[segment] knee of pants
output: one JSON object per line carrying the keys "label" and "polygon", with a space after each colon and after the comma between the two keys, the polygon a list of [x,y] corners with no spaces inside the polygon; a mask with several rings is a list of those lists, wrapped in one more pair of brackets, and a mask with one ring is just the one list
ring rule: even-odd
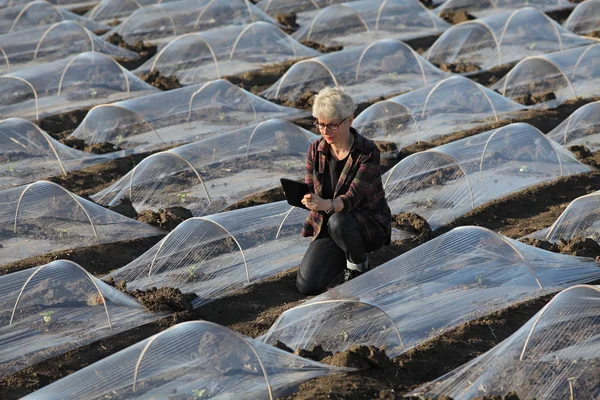
{"label": "knee of pants", "polygon": [[334,236],[339,237],[343,236],[348,230],[352,228],[352,225],[348,219],[353,218],[350,214],[344,213],[335,213],[330,216],[327,224],[329,233]]}
{"label": "knee of pants", "polygon": [[297,274],[296,285],[298,290],[301,294],[308,295],[314,295],[322,293],[326,289],[320,287],[314,282],[310,282],[306,280],[299,273]]}

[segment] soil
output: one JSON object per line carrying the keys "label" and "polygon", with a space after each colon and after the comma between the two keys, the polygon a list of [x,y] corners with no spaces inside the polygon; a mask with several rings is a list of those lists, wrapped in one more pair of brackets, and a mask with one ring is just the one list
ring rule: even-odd
{"label": "soil", "polygon": [[444,10],[439,16],[447,22],[451,24],[457,24],[471,20],[477,19],[473,15],[469,14],[466,10]]}
{"label": "soil", "polygon": [[280,24],[284,26],[284,31],[289,34],[290,34],[297,30],[299,26],[296,21],[296,13],[292,12],[291,13],[279,14],[274,14],[274,19]]}
{"label": "soil", "polygon": [[545,250],[568,255],[593,258],[599,260],[600,260],[600,244],[591,238],[585,238],[577,237],[572,239],[566,240],[561,239],[558,243],[552,243],[547,241],[530,238],[525,238],[521,239],[522,242],[535,247],[541,248]]}
{"label": "soil", "polygon": [[596,167],[600,167],[600,150],[595,152],[591,152],[586,146],[580,145],[568,146],[568,150],[572,152],[577,158],[580,161],[586,164]]}
{"label": "soil", "polygon": [[408,232],[417,236],[422,236],[428,238],[432,237],[432,231],[427,221],[423,218],[417,214],[413,213],[401,213],[393,216],[392,227],[404,231]]}
{"label": "soil", "polygon": [[158,71],[151,71],[153,72],[143,73],[140,75],[140,79],[153,86],[159,89],[164,90],[168,90],[175,89],[183,87],[176,76],[164,76]]}
{"label": "soil", "polygon": [[134,60],[129,60],[117,59],[118,62],[124,67],[129,70],[136,69],[157,53],[157,45],[149,45],[140,40],[137,40],[130,44],[124,41],[122,37],[117,33],[114,33],[107,38],[106,41],[116,46],[135,52],[139,54],[139,58]]}
{"label": "soil", "polygon": [[308,40],[307,40],[299,42],[303,45],[314,49],[322,53],[327,53],[339,51],[343,49],[343,45],[339,45],[327,46],[321,43],[316,42]]}
{"label": "soil", "polygon": [[187,219],[192,218],[193,216],[192,212],[186,208],[176,206],[178,207],[168,207],[163,209],[159,209],[157,213],[151,210],[144,210],[138,213],[137,218],[138,221],[147,223],[159,227],[168,231],[172,231],[174,229],[181,223]]}
{"label": "soil", "polygon": [[257,95],[268,88],[276,82],[292,66],[299,60],[292,60],[267,66],[266,66],[259,70],[245,72],[241,74],[233,76],[224,76],[223,78],[240,87]]}
{"label": "soil", "polygon": [[193,311],[192,301],[198,296],[194,293],[183,293],[177,288],[164,287],[159,289],[153,288],[143,291],[139,290],[129,291],[125,292],[135,298],[149,311],[154,313],[165,312],[170,312]]}

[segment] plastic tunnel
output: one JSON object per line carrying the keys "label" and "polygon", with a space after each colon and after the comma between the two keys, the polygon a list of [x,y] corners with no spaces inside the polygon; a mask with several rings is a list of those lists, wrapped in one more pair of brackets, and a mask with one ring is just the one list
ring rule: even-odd
{"label": "plastic tunnel", "polygon": [[138,54],[110,44],[95,35],[77,22],[69,21],[63,21],[52,25],[8,34],[0,35],[0,52],[3,58],[0,67],[0,73],[12,72],[48,62],[78,55],[87,51],[100,53],[115,59],[125,59],[132,60],[138,58]]}
{"label": "plastic tunnel", "polygon": [[597,36],[600,32],[600,0],[587,0],[578,4],[569,16],[569,17],[564,23],[565,28],[575,33],[584,35]]}
{"label": "plastic tunnel", "polygon": [[343,351],[354,345],[368,345],[384,347],[388,356],[395,357],[460,325],[523,301],[559,290],[570,285],[597,279],[600,271],[592,260],[548,252],[505,237],[484,228],[467,226],[454,229],[352,280],[283,313],[264,336],[258,339],[271,344],[278,340],[294,349],[311,349],[318,344],[328,351]]}
{"label": "plastic tunnel", "polygon": [[597,398],[600,394],[597,380],[600,342],[598,334],[600,323],[600,290],[599,286],[577,285],[564,290],[555,297],[520,329],[501,343],[486,353],[431,383],[418,388],[415,392],[431,396],[443,394],[458,400],[470,399],[485,394],[486,396],[501,395],[513,390],[521,398],[534,398],[551,400]]}
{"label": "plastic tunnel", "polygon": [[392,142],[400,149],[414,143],[431,140],[449,134],[485,125],[508,118],[524,107],[464,77],[453,76],[393,98],[378,102],[361,112],[352,125],[365,136],[371,139]]}
{"label": "plastic tunnel", "polygon": [[203,321],[192,321],[177,325],[108,357],[28,396],[24,399],[53,399],[57,396],[63,399],[105,399],[116,395],[120,398],[194,398],[198,399],[207,398],[223,399],[236,398],[274,399],[287,394],[304,381],[321,376],[354,371],[348,368],[334,367],[309,360],[265,344],[214,323]]}
{"label": "plastic tunnel", "polygon": [[261,94],[267,98],[282,101],[297,101],[309,92],[316,92],[327,86],[341,86],[358,103],[405,92],[443,79],[447,75],[425,60],[408,45],[396,40],[382,40],[368,45],[358,46],[296,63],[276,82]]}
{"label": "plastic tunnel", "polygon": [[414,212],[426,219],[433,230],[438,228],[473,209],[487,202],[544,182],[552,181],[560,177],[589,171],[590,167],[578,162],[571,153],[547,137],[536,128],[524,123],[515,123],[408,156],[402,160],[382,177],[387,199],[393,214],[403,212]]}
{"label": "plastic tunnel", "polygon": [[570,9],[575,5],[567,0],[473,0],[446,0],[433,10],[439,15],[449,12],[456,12],[464,10],[469,14],[479,18],[483,18],[489,16],[527,7],[531,7],[543,12]]}
{"label": "plastic tunnel", "polygon": [[85,15],[86,18],[95,21],[111,21],[127,17],[140,8],[146,6],[165,3],[178,0],[101,0],[89,11]]}
{"label": "plastic tunnel", "polygon": [[272,118],[296,118],[309,115],[305,111],[277,105],[252,94],[225,80],[218,80],[191,86],[120,102],[93,107],[70,137],[83,140],[88,144],[95,143],[110,142],[132,152],[137,152],[163,148],[178,143],[184,143],[206,138],[211,135],[237,129]]}
{"label": "plastic tunnel", "polygon": [[34,183],[0,191],[0,202],[3,206],[0,211],[0,259],[4,264],[34,256],[62,250],[160,235],[163,231],[140,222],[125,217],[73,194],[55,183],[44,181],[39,181]]}
{"label": "plastic tunnel", "polygon": [[467,65],[469,70],[483,70],[498,66],[512,63],[528,57],[596,43],[592,40],[582,38],[568,31],[542,12],[530,7],[518,9],[518,10],[458,24],[450,28],[432,45],[427,54],[427,59],[435,65],[443,64],[457,66]]}
{"label": "plastic tunnel", "polygon": [[[80,9],[83,7],[89,7],[94,5],[98,0],[49,0],[49,3],[59,6],[62,9],[71,10],[75,10]],[[24,5],[28,4],[32,2],[32,0],[0,0],[0,8],[11,7],[19,5]]]}
{"label": "plastic tunnel", "polygon": [[199,140],[177,148],[151,155],[143,160],[117,182],[92,197],[98,203],[104,205],[115,205],[125,198],[129,199],[137,211],[178,206],[187,208],[196,216],[218,212],[247,196],[279,186],[282,174],[290,178],[301,179],[305,173],[305,158],[309,145],[319,137],[287,121],[272,119],[248,127]]}
{"label": "plastic tunnel", "polygon": [[299,43],[276,26],[266,22],[259,21],[248,25],[236,25],[183,35],[172,41],[165,46],[153,57],[136,70],[137,74],[154,71],[158,71],[165,76],[176,76],[182,84],[195,84],[258,69],[265,65],[292,61],[298,59],[318,56],[320,53]]}
{"label": "plastic tunnel", "polygon": [[0,76],[0,118],[20,117],[30,120],[34,120],[80,108],[90,107],[100,103],[115,101],[157,92],[158,90],[138,78],[123,68],[115,61],[101,53],[89,52],[74,57],[29,67],[16,72]]}
{"label": "plastic tunnel", "polygon": [[41,266],[5,275],[0,277],[0,376],[5,376],[42,361],[97,340],[154,320],[163,317],[165,314],[150,314],[134,299],[95,278],[75,262],[64,260],[58,260]]}
{"label": "plastic tunnel", "polygon": [[564,146],[583,145],[592,151],[600,150],[600,100],[583,106],[578,109],[548,134],[548,136],[560,144]]}
{"label": "plastic tunnel", "polygon": [[300,41],[312,41],[327,45],[338,44],[349,46],[371,43],[383,39],[392,39],[405,40],[439,34],[449,27],[449,24],[424,7],[418,0],[362,0],[345,3],[331,5],[320,10],[311,21],[301,26],[292,36]]}
{"label": "plastic tunnel", "polygon": [[148,289],[152,287],[178,287],[183,292],[194,292],[199,296],[194,301],[195,306],[203,305],[230,292],[298,265],[309,243],[309,239],[300,236],[302,224],[307,215],[306,210],[289,206],[286,201],[282,201],[186,220],[148,251],[129,264],[110,274],[116,281],[125,280],[129,289]]}
{"label": "plastic tunnel", "polygon": [[142,7],[134,12],[118,26],[108,32],[107,37],[116,32],[126,41],[131,43],[137,40],[152,41],[176,36],[192,32],[202,31],[227,25],[246,24],[258,21],[263,21],[276,24],[275,20],[255,6],[248,0],[181,0]]}
{"label": "plastic tunnel", "polygon": [[44,26],[48,26],[58,22],[67,21],[72,21],[80,24],[95,33],[102,33],[110,29],[108,26],[92,21],[42,0],[38,0],[7,8],[0,9],[0,34],[3,34],[22,31]]}
{"label": "plastic tunnel", "polygon": [[528,57],[520,62],[506,75],[491,88],[524,105],[534,105],[538,107],[554,107],[569,99],[577,97],[587,98],[600,95],[600,53],[600,43],[539,56]]}
{"label": "plastic tunnel", "polygon": [[338,4],[344,2],[343,0],[261,0],[255,4],[259,8],[270,15],[274,16],[278,14],[300,13],[301,12],[319,10],[333,4]]}

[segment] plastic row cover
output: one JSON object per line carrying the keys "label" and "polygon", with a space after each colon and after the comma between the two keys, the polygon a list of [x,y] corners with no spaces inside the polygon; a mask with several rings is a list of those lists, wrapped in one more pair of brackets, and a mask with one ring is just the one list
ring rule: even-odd
{"label": "plastic row cover", "polygon": [[25,184],[39,179],[61,175],[66,175],[67,171],[77,170],[86,166],[104,162],[117,157],[118,153],[96,155],[74,149],[57,141],[37,126],[26,120],[15,118],[0,120],[0,190],[10,187]]}
{"label": "plastic row cover", "polygon": [[39,181],[28,185],[0,191],[0,245],[0,260],[4,264],[34,256],[62,250],[147,237],[162,235],[161,230],[123,216],[73,194],[53,182]]}
{"label": "plastic row cover", "polygon": [[600,30],[600,0],[587,0],[577,5],[577,6],[569,16],[569,18],[564,23],[565,28],[573,32],[580,34],[595,34],[597,35]]}
{"label": "plastic row cover", "polygon": [[587,104],[579,108],[557,127],[546,135],[560,144],[564,146],[583,145],[592,151],[597,151],[600,147],[600,101]]}
{"label": "plastic row cover", "polygon": [[16,72],[0,76],[0,119],[12,117],[19,117],[27,119],[39,119],[52,115],[69,111],[75,109],[89,107],[99,103],[115,101],[119,100],[157,92],[157,89],[141,80],[126,70],[115,61],[100,53],[83,53],[73,58],[61,60],[30,67]]}
{"label": "plastic row cover", "polygon": [[405,92],[418,87],[434,83],[447,75],[425,60],[417,53],[404,43],[394,40],[382,40],[368,45],[354,47],[296,63],[274,84],[261,94],[270,99],[298,101],[307,91],[316,92],[327,86],[342,86],[349,95],[358,103]]}
{"label": "plastic row cover", "polygon": [[282,14],[297,13],[307,11],[319,10],[333,4],[338,4],[343,2],[343,0],[261,0],[255,5],[259,8],[270,15],[274,16],[278,14]]}
{"label": "plastic row cover", "polygon": [[204,32],[190,33],[179,37],[168,44],[138,69],[137,73],[159,70],[163,76],[176,76],[182,84],[193,84],[258,69],[265,65],[289,61],[297,59],[317,56],[321,53],[300,44],[276,26],[266,22],[259,21],[248,25],[237,25],[218,28]]}
{"label": "plastic row cover", "polygon": [[191,32],[201,31],[227,25],[240,24],[246,24],[258,21],[264,21],[276,24],[275,20],[270,17],[247,0],[182,0],[143,7],[133,13],[118,26],[112,29],[107,35],[117,33],[128,42],[139,40],[147,41],[180,35]]}
{"label": "plastic row cover", "polygon": [[375,140],[393,142],[400,149],[414,143],[431,140],[452,133],[473,128],[506,119],[524,107],[492,91],[465,77],[454,76],[390,99],[378,102],[364,110],[355,120],[353,126],[366,137]]}
{"label": "plastic row cover", "polygon": [[594,399],[600,397],[600,387],[598,383],[600,356],[599,348],[600,344],[598,333],[600,326],[600,288],[596,286],[579,285],[566,289],[560,293],[521,328],[508,338],[488,352],[431,383],[416,390],[416,392],[434,396],[444,394],[457,400],[470,399],[480,396],[504,395],[507,391],[515,391],[519,398],[532,398],[552,400],[575,399]]}
{"label": "plastic row cover", "polygon": [[457,12],[463,10],[472,15],[479,18],[527,7],[531,7],[544,12],[573,8],[574,4],[566,0],[487,0],[483,1],[479,0],[447,0],[433,10],[440,15],[445,12]]}
{"label": "plastic row cover", "polygon": [[62,21],[73,21],[78,23],[90,30],[96,33],[102,33],[108,30],[108,26],[92,21],[51,4],[43,0],[37,0],[25,4],[7,8],[0,10],[0,34],[4,34],[8,33],[21,31],[43,26],[47,26]]}
{"label": "plastic row cover", "polygon": [[578,162],[571,153],[547,137],[535,127],[524,123],[515,123],[408,156],[402,160],[383,176],[387,200],[393,213],[414,212],[425,218],[433,229],[438,228],[484,203],[544,182],[552,181],[560,177],[590,171],[590,167]]}
{"label": "plastic row cover", "polygon": [[238,130],[199,140],[177,148],[151,155],[143,160],[117,182],[92,197],[98,203],[104,205],[116,205],[124,198],[129,198],[136,210],[156,209],[177,206],[181,206],[190,210],[196,216],[219,212],[246,196],[279,186],[279,179],[283,174],[290,178],[303,178],[305,171],[305,159],[309,144],[319,137],[287,121],[273,119]]}
{"label": "plastic row cover", "polygon": [[600,95],[600,43],[592,45],[571,49],[540,56],[528,57],[520,62],[505,76],[492,87],[507,97],[526,105],[535,104],[542,106],[554,107],[568,99],[578,97],[592,97]]}
{"label": "plastic row cover", "polygon": [[89,19],[96,21],[114,21],[115,19],[119,19],[123,17],[127,17],[140,8],[146,6],[165,3],[179,0],[102,0],[84,15]]}
{"label": "plastic row cover", "polygon": [[59,260],[41,266],[5,275],[0,277],[0,377],[7,375],[39,362],[100,339],[151,321],[163,317],[164,314],[150,314],[135,300],[92,276],[75,262]]}
{"label": "plastic row cover", "polygon": [[481,227],[460,227],[436,238],[348,282],[283,313],[261,340],[271,344],[278,340],[293,348],[310,349],[319,344],[329,351],[343,351],[357,344],[384,346],[388,356],[395,357],[441,334],[467,322],[526,300],[550,293],[577,282],[587,282],[600,277],[600,271],[593,260],[557,254],[523,244]]}
{"label": "plastic row cover", "polygon": [[133,59],[138,58],[138,54],[113,45],[101,39],[78,23],[71,21],[63,21],[47,27],[42,27],[8,34],[0,35],[0,74],[8,73],[31,66],[78,55],[85,52],[98,52],[117,59]]}
{"label": "plastic row cover", "polygon": [[225,80],[217,80],[206,83],[182,88],[125,101],[94,107],[70,137],[84,140],[87,144],[107,142],[113,143],[124,149],[136,152],[162,148],[177,143],[185,143],[207,137],[208,135],[237,129],[272,118],[296,118],[306,116],[308,112],[277,105],[252,94]]}
{"label": "plastic row cover", "polygon": [[545,14],[533,8],[528,7],[514,11],[458,24],[450,28],[432,45],[427,54],[427,59],[436,65],[445,64],[472,64],[479,69],[487,69],[521,60],[526,57],[543,54],[595,43],[591,40],[582,38],[568,31]]}
{"label": "plastic row cover", "polygon": [[334,367],[308,360],[244,336],[220,325],[204,321],[192,321],[177,325],[108,357],[30,395],[24,399],[57,399],[140,399],[144,398],[195,399],[211,398],[216,399],[250,398],[255,399],[274,399],[288,393],[304,381],[321,376],[354,371],[348,368]]}
{"label": "plastic row cover", "polygon": [[323,9],[307,24],[303,24],[292,36],[301,41],[311,41],[329,45],[334,44],[341,44],[348,46],[369,43],[382,39],[395,39],[406,40],[440,33],[449,27],[447,23],[428,10],[417,0],[361,0],[345,3],[332,5]]}
{"label": "plastic row cover", "polygon": [[[75,10],[92,6],[98,1],[96,0],[48,0],[50,3],[62,8],[70,10]],[[19,5],[25,5],[29,4],[33,0],[0,0],[0,8],[11,7]]]}
{"label": "plastic row cover", "polygon": [[129,289],[148,289],[152,287],[178,287],[184,292],[193,291],[199,296],[194,301],[194,306],[200,306],[241,287],[286,270],[298,265],[309,243],[309,239],[300,236],[302,224],[307,215],[307,210],[290,206],[284,201],[210,215],[206,217],[191,218],[185,221],[152,248],[129,264],[110,274],[116,281],[125,280]]}

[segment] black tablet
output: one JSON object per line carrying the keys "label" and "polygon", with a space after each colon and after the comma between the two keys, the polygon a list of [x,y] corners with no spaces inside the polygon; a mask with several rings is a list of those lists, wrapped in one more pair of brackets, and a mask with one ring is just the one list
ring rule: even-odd
{"label": "black tablet", "polygon": [[304,204],[300,203],[304,196],[310,192],[308,184],[300,182],[285,178],[281,178],[280,181],[286,197],[288,204],[298,207],[303,208],[309,210]]}

